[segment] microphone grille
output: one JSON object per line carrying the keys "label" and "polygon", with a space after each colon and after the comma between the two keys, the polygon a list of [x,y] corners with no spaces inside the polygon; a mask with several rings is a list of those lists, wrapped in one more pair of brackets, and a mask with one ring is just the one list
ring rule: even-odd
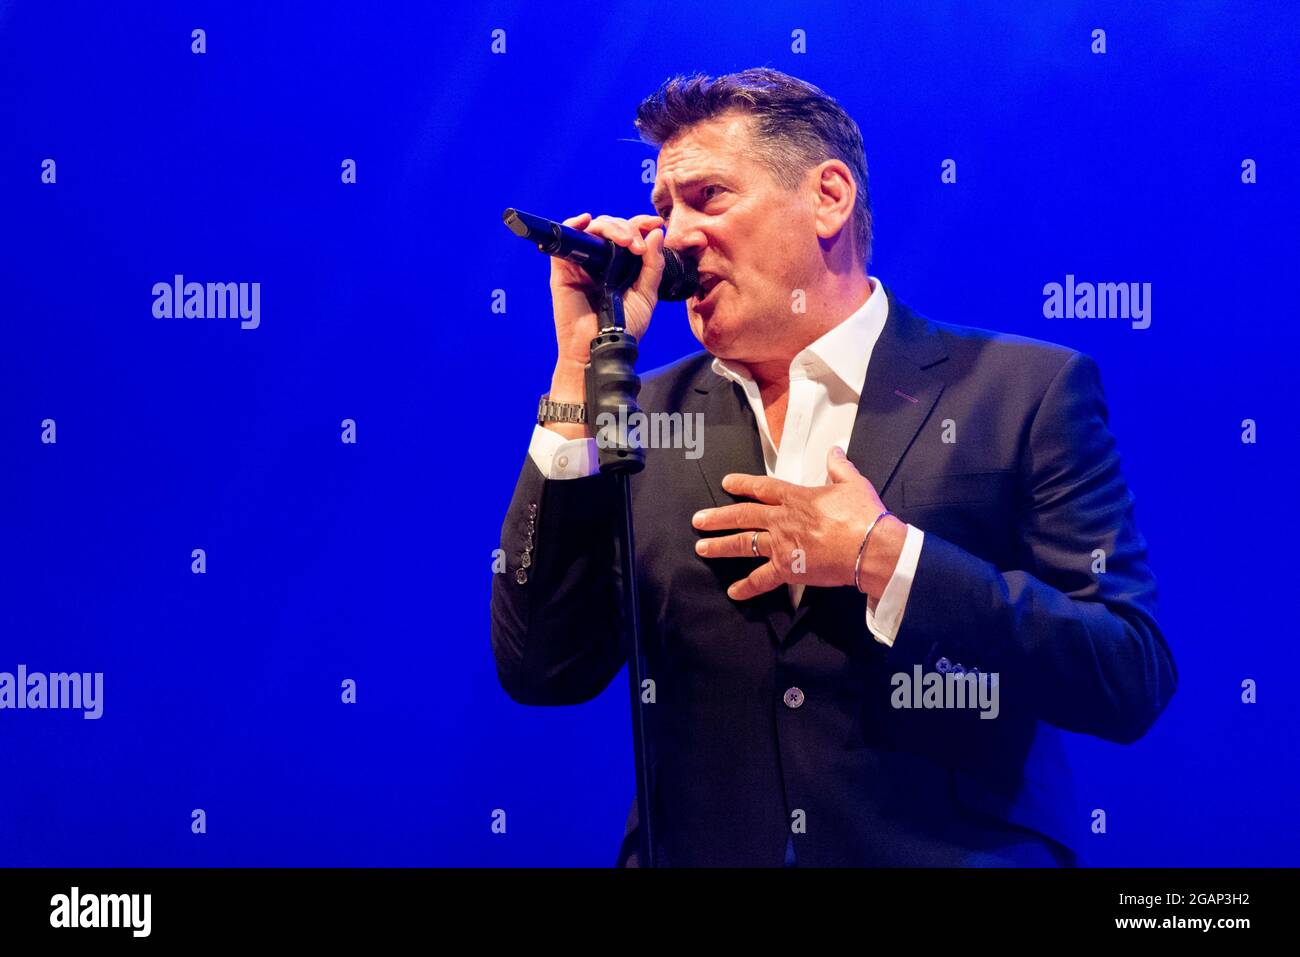
{"label": "microphone grille", "polygon": [[664,249],[664,268],[659,291],[659,300],[678,301],[684,300],[695,294],[699,289],[698,265],[693,258],[679,254],[674,250]]}

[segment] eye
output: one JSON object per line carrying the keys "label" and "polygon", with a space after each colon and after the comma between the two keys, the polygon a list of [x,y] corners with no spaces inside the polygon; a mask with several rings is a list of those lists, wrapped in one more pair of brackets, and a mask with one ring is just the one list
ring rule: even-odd
{"label": "eye", "polygon": [[[700,192],[703,202],[708,202],[718,194],[709,192],[713,190],[721,192],[725,192],[726,188],[719,184],[710,184],[701,188]],[[669,220],[672,208],[668,207],[656,212],[666,224]]]}

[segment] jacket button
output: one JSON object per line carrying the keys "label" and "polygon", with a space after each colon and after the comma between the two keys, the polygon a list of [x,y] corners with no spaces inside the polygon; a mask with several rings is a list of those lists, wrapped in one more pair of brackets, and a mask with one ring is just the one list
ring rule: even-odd
{"label": "jacket button", "polygon": [[515,576],[517,583],[522,584],[526,583],[528,578],[527,571],[523,568],[519,568],[516,572]]}
{"label": "jacket button", "polygon": [[787,707],[793,709],[797,709],[804,703],[805,697],[804,692],[797,687],[790,687],[784,694],[783,700]]}
{"label": "jacket button", "polygon": [[941,673],[948,673],[952,668],[952,663],[945,657],[940,657],[935,664],[935,669]]}

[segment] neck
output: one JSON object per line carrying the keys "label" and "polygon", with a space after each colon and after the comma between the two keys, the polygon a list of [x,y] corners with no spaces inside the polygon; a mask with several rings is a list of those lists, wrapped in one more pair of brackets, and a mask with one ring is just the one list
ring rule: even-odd
{"label": "neck", "polygon": [[865,303],[873,291],[874,285],[864,273],[856,271],[844,276],[830,276],[822,288],[808,295],[806,321],[798,324],[797,335],[780,354],[772,359],[745,363],[766,401],[769,395],[784,393],[788,388],[790,365],[797,354],[845,320]]}

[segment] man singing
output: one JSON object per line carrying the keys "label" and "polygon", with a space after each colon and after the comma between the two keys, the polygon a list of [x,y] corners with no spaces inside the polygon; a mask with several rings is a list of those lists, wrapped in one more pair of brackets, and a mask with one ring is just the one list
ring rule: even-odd
{"label": "man singing", "polygon": [[[723,77],[674,77],[640,104],[635,125],[659,153],[651,216],[574,216],[565,223],[644,255],[645,265],[625,301],[627,331],[640,339],[651,322],[666,246],[699,263],[701,289],[687,304],[692,331],[704,349],[645,376],[638,401],[644,411],[701,416],[701,449],[647,448],[645,470],[630,479],[636,537],[641,628],[654,695],[647,705],[657,862],[671,866],[1057,866],[1074,864],[1087,821],[1075,807],[1061,730],[1132,743],[1151,726],[1174,692],[1177,672],[1156,620],[1156,588],[1112,434],[1097,364],[1063,345],[924,319],[869,273],[872,227],[864,149],[858,125],[822,90],[773,69],[752,69]],[[594,284],[582,268],[552,258],[551,287],[559,355],[501,533],[508,569],[492,580],[492,645],[502,686],[518,703],[574,705],[597,696],[623,667],[615,479],[599,472],[591,422],[586,421],[583,371],[598,324]],[[618,863],[637,866],[638,819],[634,802]]]}

